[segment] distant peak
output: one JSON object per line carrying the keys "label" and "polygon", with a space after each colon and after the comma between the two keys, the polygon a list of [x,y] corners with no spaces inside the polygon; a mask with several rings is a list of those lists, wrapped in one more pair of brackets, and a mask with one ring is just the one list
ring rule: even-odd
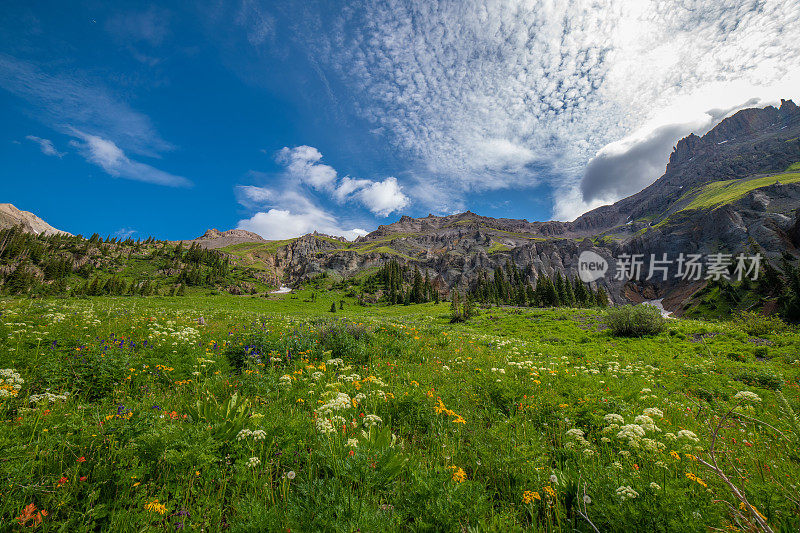
{"label": "distant peak", "polygon": [[56,229],[34,214],[30,212],[20,210],[12,204],[3,202],[0,206],[0,228],[16,226],[21,227],[24,231],[35,234],[50,235],[60,234],[63,235],[70,235],[69,233]]}
{"label": "distant peak", "polygon": [[198,239],[210,239],[217,238],[222,236],[222,232],[214,228],[213,228],[206,230],[206,232]]}

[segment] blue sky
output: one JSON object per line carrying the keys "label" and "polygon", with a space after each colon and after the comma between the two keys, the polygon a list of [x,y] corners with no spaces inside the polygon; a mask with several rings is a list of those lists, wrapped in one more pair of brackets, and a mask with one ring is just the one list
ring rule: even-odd
{"label": "blue sky", "polygon": [[800,6],[794,1],[661,2],[651,5],[643,1],[506,2],[361,0],[344,3],[237,0],[230,2],[121,3],[99,2],[5,2],[0,22],[0,202],[10,202],[71,233],[192,238],[209,229],[247,228],[273,239],[317,231],[354,237],[406,215],[448,214],[469,209],[484,215],[534,220],[571,219],[590,208],[630,195],[658,178],[675,141],[692,131],[702,134],[726,116],[745,106],[767,105],[781,98],[798,98],[800,63]]}

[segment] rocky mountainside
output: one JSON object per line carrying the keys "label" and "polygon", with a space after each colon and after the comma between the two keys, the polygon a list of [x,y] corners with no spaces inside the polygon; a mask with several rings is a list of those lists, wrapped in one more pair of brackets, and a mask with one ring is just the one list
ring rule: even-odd
{"label": "rocky mountainside", "polygon": [[[539,273],[576,275],[579,253],[590,249],[613,264],[619,254],[668,254],[673,257],[680,253],[750,252],[756,245],[766,257],[797,256],[800,237],[800,108],[790,101],[783,101],[780,108],[745,109],[726,119],[702,137],[692,134],[678,142],[668,161],[664,175],[642,191],[612,205],[600,207],[571,222],[535,222],[485,217],[469,212],[442,217],[430,215],[423,218],[402,217],[398,222],[383,226],[351,243],[321,235],[307,235],[297,239],[267,243],[252,237],[252,246],[227,249],[241,260],[262,262],[283,284],[299,283],[323,272],[350,278],[372,270],[392,259],[416,265],[429,274],[440,289],[468,288],[482,271],[491,271],[512,260],[533,283]],[[613,275],[599,280],[616,302],[668,295],[686,285],[674,279],[659,283],[636,283],[613,280]]]}
{"label": "rocky mountainside", "polygon": [[23,230],[27,232],[46,236],[59,234],[64,235],[70,235],[69,233],[56,229],[32,213],[27,211],[21,211],[12,204],[8,203],[0,204],[0,228],[7,228],[15,226],[20,226]]}
{"label": "rocky mountainside", "polygon": [[[663,175],[640,193],[589,212],[571,222],[531,222],[523,220],[484,217],[471,212],[419,218],[404,217],[352,242],[319,233],[273,242],[247,230],[209,230],[199,238],[181,242],[224,252],[234,266],[256,275],[260,283],[294,285],[324,273],[341,279],[366,275],[393,260],[420,268],[440,291],[464,290],[474,285],[479,276],[513,262],[526,281],[534,285],[540,275],[554,276],[557,272],[574,278],[578,272],[578,258],[583,251],[592,251],[609,263],[611,272],[591,284],[602,286],[616,303],[663,297],[679,306],[681,299],[704,286],[704,280],[689,283],[672,275],[667,281],[630,281],[614,279],[615,261],[625,254],[644,254],[643,272],[647,272],[649,254],[667,254],[673,260],[680,254],[749,253],[757,250],[775,263],[800,256],[800,109],[792,101],[783,101],[779,108],[745,109],[726,119],[702,137],[692,134],[676,143]],[[0,227],[20,225],[28,232],[46,235],[62,233],[30,213],[20,211],[9,204],[0,204]]]}
{"label": "rocky mountainside", "polygon": [[612,205],[600,207],[581,216],[569,226],[574,230],[581,231],[605,230],[623,225],[629,222],[662,214],[692,188],[713,182],[781,172],[800,160],[800,109],[791,101],[783,100],[780,109],[773,107],[745,109],[724,120],[702,137],[692,134],[680,140],[670,156],[664,175],[642,191]]}

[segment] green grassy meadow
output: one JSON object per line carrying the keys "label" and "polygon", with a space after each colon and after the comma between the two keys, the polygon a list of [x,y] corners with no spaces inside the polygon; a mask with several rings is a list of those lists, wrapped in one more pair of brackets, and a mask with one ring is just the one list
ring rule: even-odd
{"label": "green grassy meadow", "polygon": [[0,530],[83,531],[752,531],[797,531],[800,526],[800,430],[796,414],[800,409],[800,333],[790,326],[757,330],[739,321],[670,320],[665,333],[645,338],[616,338],[604,327],[604,309],[490,308],[463,324],[450,324],[448,303],[363,307],[335,291],[302,292],[271,296],[103,297],[75,299],[0,299],[0,422]]}

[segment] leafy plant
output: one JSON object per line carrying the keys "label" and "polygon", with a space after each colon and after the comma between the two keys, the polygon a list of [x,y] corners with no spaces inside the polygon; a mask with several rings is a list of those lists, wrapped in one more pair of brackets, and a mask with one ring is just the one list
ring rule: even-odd
{"label": "leafy plant", "polygon": [[614,336],[627,337],[640,337],[648,335],[656,335],[662,332],[666,326],[666,321],[662,316],[659,310],[653,306],[647,305],[637,305],[635,306],[627,305],[607,310],[606,323]]}
{"label": "leafy plant", "polygon": [[250,400],[240,397],[235,393],[223,402],[219,402],[214,396],[207,392],[204,398],[198,400],[186,409],[192,420],[208,424],[211,431],[220,440],[231,440],[243,429],[250,415]]}

